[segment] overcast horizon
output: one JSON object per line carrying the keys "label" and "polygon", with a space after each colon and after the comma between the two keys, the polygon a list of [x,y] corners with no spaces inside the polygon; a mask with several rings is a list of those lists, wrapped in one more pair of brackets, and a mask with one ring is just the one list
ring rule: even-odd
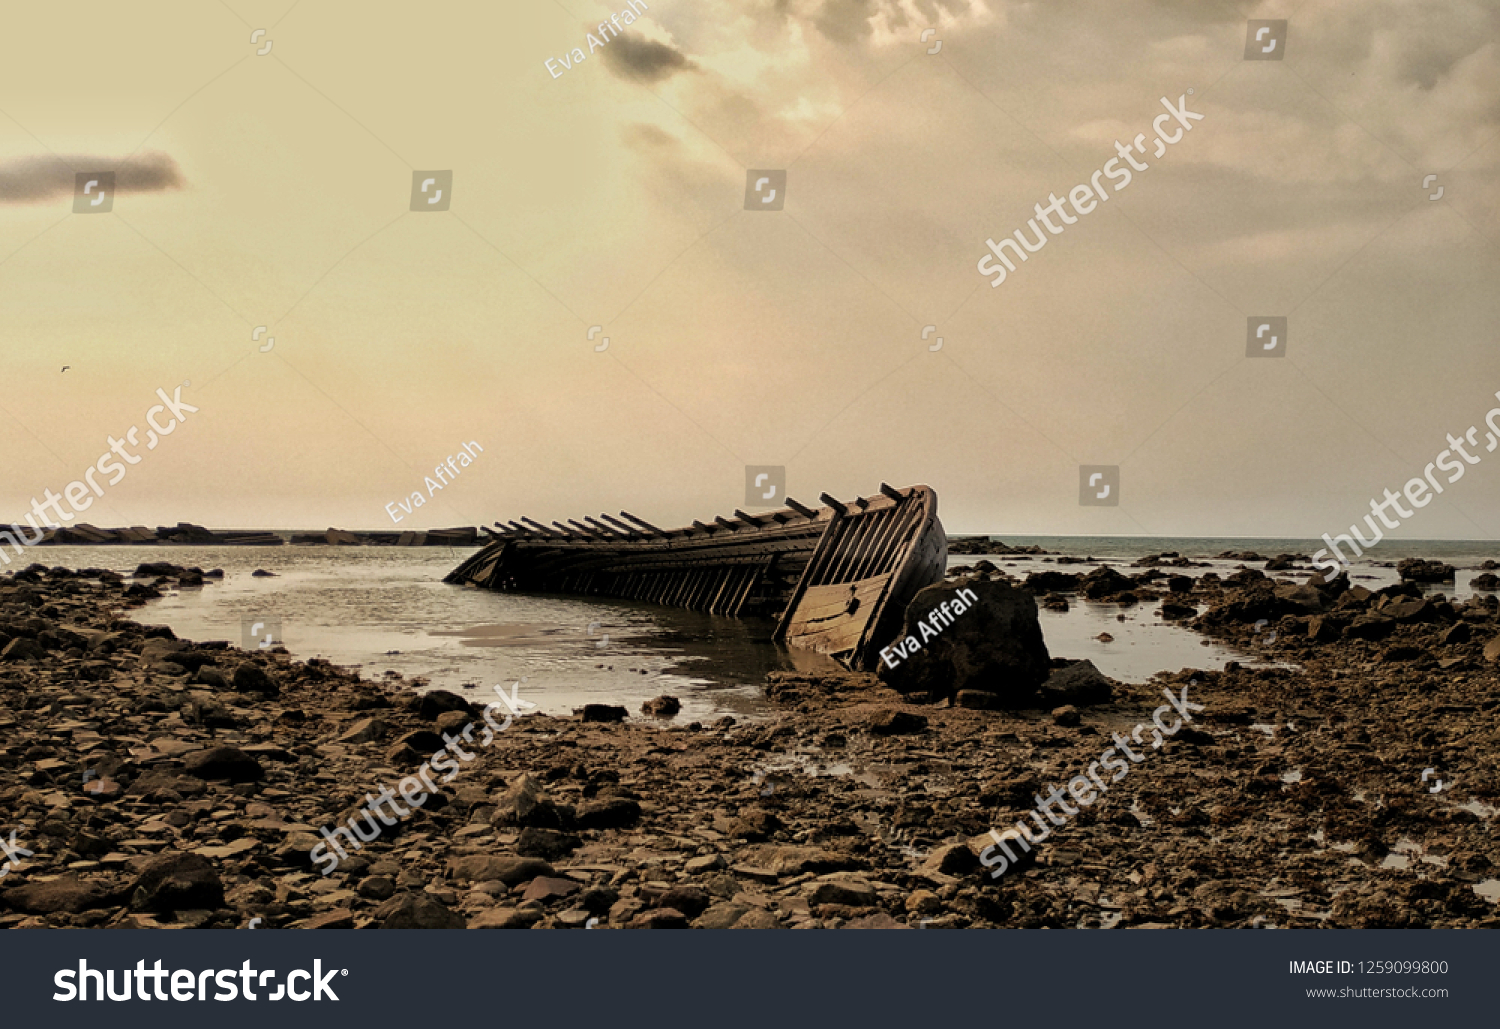
{"label": "overcast horizon", "polygon": [[[575,518],[625,509],[665,528],[746,508],[745,466],[786,466],[786,493],[804,503],[928,483],[949,534],[1307,539],[1347,532],[1388,489],[1399,492],[1474,425],[1476,462],[1388,537],[1403,540],[1500,540],[1500,451],[1485,451],[1486,413],[1500,406],[1500,10],[1479,0],[1260,3],[817,0],[654,0],[630,23],[606,2],[433,8],[228,0],[227,4],[162,3],[147,13],[99,3],[16,9],[0,63],[0,340],[8,370],[0,401],[0,513],[10,522],[95,469],[92,507],[68,524],[391,530]],[[993,286],[977,266],[989,248],[1084,183],[1141,133],[1145,166]],[[1246,59],[1249,19],[1287,19],[1282,59]],[[1118,466],[1117,507],[1080,504],[1081,466]],[[177,390],[193,410],[147,450],[147,412]],[[1254,320],[1287,318],[1282,352],[1249,358]],[[1156,153],[1164,99],[1202,116]],[[755,171],[786,172],[776,204],[749,209]],[[79,173],[114,172],[107,206],[77,199]],[[134,426],[140,434],[116,484],[99,460]],[[448,190],[440,204],[413,209],[427,177]]]}

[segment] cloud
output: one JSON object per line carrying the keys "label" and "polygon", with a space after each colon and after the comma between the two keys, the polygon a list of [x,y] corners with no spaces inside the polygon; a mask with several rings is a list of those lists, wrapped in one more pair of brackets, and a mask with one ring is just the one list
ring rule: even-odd
{"label": "cloud", "polygon": [[620,78],[636,82],[653,83],[669,77],[679,71],[695,69],[695,65],[679,51],[669,45],[649,40],[638,39],[630,35],[622,35],[605,47],[603,55],[606,66]]}
{"label": "cloud", "polygon": [[153,152],[126,160],[85,154],[27,157],[0,162],[0,203],[35,203],[73,195],[77,172],[115,171],[117,193],[151,193],[184,188],[185,180],[176,162],[168,154]]}

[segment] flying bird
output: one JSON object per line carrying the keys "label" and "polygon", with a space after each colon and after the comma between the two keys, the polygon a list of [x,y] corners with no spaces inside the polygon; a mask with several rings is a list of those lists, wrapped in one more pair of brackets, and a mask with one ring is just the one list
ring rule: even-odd
{"label": "flying bird", "polygon": [[60,371],[65,372],[70,369],[71,366],[63,366],[62,370]]}

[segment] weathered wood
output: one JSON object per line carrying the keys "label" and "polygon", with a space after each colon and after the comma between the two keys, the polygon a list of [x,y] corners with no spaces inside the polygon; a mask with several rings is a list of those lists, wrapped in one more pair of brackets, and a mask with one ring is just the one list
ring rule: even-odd
{"label": "weathered wood", "polygon": [[621,517],[643,528],[649,532],[658,535],[664,535],[663,531],[650,523],[633,515],[628,512],[622,510],[620,513]]}
{"label": "weathered wood", "polygon": [[855,668],[871,668],[879,649],[898,634],[906,603],[922,587],[941,579],[947,542],[936,516],[936,498],[926,486],[895,490],[883,484],[881,493],[845,504],[824,493],[825,509],[813,510],[788,499],[788,507],[754,515],[735,509],[736,521],[716,515],[712,526],[696,520],[689,529],[663,530],[631,514],[555,522],[551,529],[527,517],[510,525],[445,579],[504,591],[580,593],[671,605],[718,615],[769,614],[776,618],[775,636],[792,645],[820,650]]}
{"label": "weathered wood", "polygon": [[601,518],[612,526],[620,530],[631,537],[640,537],[640,530],[633,528],[621,521],[606,514],[601,514]]}

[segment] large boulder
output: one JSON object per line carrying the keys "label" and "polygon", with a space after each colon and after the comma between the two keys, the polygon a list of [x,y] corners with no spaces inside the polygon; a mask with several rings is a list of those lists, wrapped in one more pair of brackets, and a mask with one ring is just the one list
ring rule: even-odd
{"label": "large boulder", "polygon": [[219,909],[225,905],[223,886],[217,871],[207,859],[195,853],[171,852],[153,859],[145,868],[132,888],[131,906],[136,910],[171,911],[195,909]]}
{"label": "large boulder", "polygon": [[255,782],[264,778],[264,770],[256,759],[238,748],[221,746],[186,754],[183,758],[183,771],[187,774],[203,780],[239,783]]}
{"label": "large boulder", "polygon": [[1113,697],[1113,682],[1104,676],[1089,659],[1075,661],[1053,671],[1042,687],[1043,700],[1048,704],[1065,705],[1108,703]]}
{"label": "large boulder", "polygon": [[1398,562],[1397,571],[1403,581],[1434,583],[1454,582],[1455,578],[1455,568],[1442,562],[1415,558],[1407,558]]}
{"label": "large boulder", "polygon": [[1138,584],[1105,564],[1090,572],[1080,580],[1079,589],[1087,598],[1099,600],[1132,590]]}
{"label": "large boulder", "polygon": [[1081,576],[1076,574],[1045,570],[1029,574],[1023,584],[1024,588],[1036,594],[1043,594],[1053,592],[1072,592],[1077,590]]}
{"label": "large boulder", "polygon": [[[1039,621],[1036,600],[1029,592],[1000,580],[965,578],[930,586],[920,591],[907,608],[903,637],[882,651],[877,670],[879,677],[901,693],[926,692],[932,697],[953,697],[961,690],[977,690],[995,695],[1000,705],[1019,708],[1031,700],[1050,673],[1050,660]],[[944,603],[949,605],[946,616],[941,612]]]}

